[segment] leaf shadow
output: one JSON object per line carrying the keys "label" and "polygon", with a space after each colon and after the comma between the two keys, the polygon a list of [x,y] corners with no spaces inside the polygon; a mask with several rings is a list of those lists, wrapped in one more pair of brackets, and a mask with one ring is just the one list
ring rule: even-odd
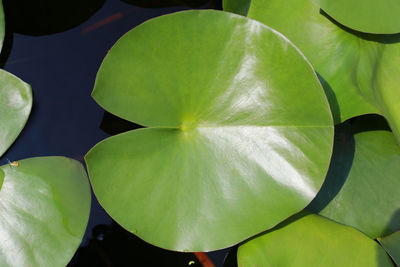
{"label": "leaf shadow", "polygon": [[328,99],[329,104],[334,121],[334,124],[336,124],[340,123],[341,118],[340,107],[338,103],[336,95],[332,88],[326,80],[317,72],[316,71],[317,76],[320,81],[323,88]]}
{"label": "leaf shadow", "polygon": [[321,9],[320,10],[320,14],[328,19],[337,26],[343,30],[357,36],[358,37],[367,41],[380,42],[378,43],[387,44],[391,44],[395,43],[400,42],[400,33],[394,34],[376,34],[360,32],[350,28],[341,24]]}
{"label": "leaf shadow", "polygon": [[354,158],[355,152],[355,142],[354,135],[361,132],[381,130],[390,131],[390,128],[387,122],[382,116],[375,114],[369,114],[356,117],[336,126],[335,129],[335,135],[333,151],[330,166],[324,182],[319,192],[312,202],[308,205],[306,209],[314,213],[318,213],[324,209],[338,194],[345,183],[350,172]]}

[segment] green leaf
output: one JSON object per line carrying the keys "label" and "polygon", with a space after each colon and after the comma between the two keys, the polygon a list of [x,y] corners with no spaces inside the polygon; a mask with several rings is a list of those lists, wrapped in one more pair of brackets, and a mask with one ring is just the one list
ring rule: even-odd
{"label": "green leaf", "polygon": [[400,1],[396,0],[381,0],[377,1],[373,0],[314,0],[324,11],[340,23],[348,27],[361,32],[380,34],[391,34],[400,32]]}
{"label": "green leaf", "polygon": [[329,172],[321,190],[309,208],[313,211],[338,222],[355,227],[373,239],[393,232],[400,229],[400,181],[399,177],[400,169],[400,148],[396,143],[392,133],[387,131],[370,131],[353,134],[345,126],[336,131],[334,151]]}
{"label": "green leaf", "polygon": [[4,179],[5,174],[4,173],[0,168],[0,189],[1,189]]}
{"label": "green leaf", "polygon": [[312,214],[306,215],[297,215],[279,225],[270,231],[251,240],[240,246],[238,250],[238,267],[257,266],[270,267],[283,266],[300,267],[319,266],[330,267],[345,266],[364,267],[375,266],[380,267],[393,266],[389,257],[381,247],[374,241],[353,228],[336,223],[317,215]]}
{"label": "green leaf", "polygon": [[124,227],[148,242],[167,249],[182,251],[208,251],[230,246],[273,226],[305,207],[317,193],[327,172],[331,154],[333,134],[332,120],[324,93],[313,70],[305,59],[287,39],[260,23],[231,13],[209,10],[181,12],[147,21],[122,37],[110,51],[100,68],[93,93],[94,99],[108,111],[125,119],[151,127],[114,136],[96,145],[86,156],[90,178],[97,198],[109,214]]}
{"label": "green leaf", "polygon": [[27,120],[31,110],[32,104],[32,94],[30,86],[15,76],[3,70],[0,70],[0,147],[0,158],[14,141],[22,130]]}
{"label": "green leaf", "polygon": [[226,11],[231,12],[245,16],[247,15],[251,0],[223,0],[223,10]]}
{"label": "green leaf", "polygon": [[90,188],[84,168],[79,162],[64,157],[45,157],[43,158],[31,158],[1,166],[0,170],[5,174],[3,186],[0,191],[0,266],[37,266],[44,267],[65,266],[73,256],[83,237],[88,220],[90,208]]}
{"label": "green leaf", "polygon": [[[310,0],[290,0],[286,1],[272,0],[252,0],[248,16],[260,21],[284,34],[303,52],[313,65],[319,75],[327,94],[336,123],[344,121],[352,117],[369,113],[376,113],[385,115],[389,120],[392,115],[388,114],[388,110],[396,109],[399,114],[398,106],[384,107],[378,96],[384,91],[388,95],[399,95],[398,86],[374,86],[375,82],[380,79],[381,73],[388,71],[382,54],[388,54],[388,61],[392,56],[392,51],[382,52],[386,49],[398,51],[400,35],[376,35],[364,34],[350,30],[334,22],[322,12],[318,6]],[[400,76],[398,65],[391,73],[396,77]],[[398,129],[399,124],[395,125],[391,120],[391,127]],[[395,118],[400,122],[400,115]],[[395,65],[398,61],[392,59]]]}
{"label": "green leaf", "polygon": [[382,237],[384,238],[378,238],[378,241],[391,257],[397,265],[400,265],[400,231],[398,231],[388,236]]}
{"label": "green leaf", "polygon": [[397,43],[386,45],[382,53],[381,60],[379,63],[376,74],[376,78],[374,81],[374,87],[376,88],[374,92],[375,98],[381,109],[383,114],[389,123],[399,145],[400,143],[400,68],[400,35],[397,35]]}

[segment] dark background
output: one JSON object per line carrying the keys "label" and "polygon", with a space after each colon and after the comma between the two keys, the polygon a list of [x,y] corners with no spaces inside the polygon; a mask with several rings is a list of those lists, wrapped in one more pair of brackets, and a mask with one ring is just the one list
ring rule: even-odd
{"label": "dark background", "polygon": [[[31,85],[34,96],[34,104],[28,123],[16,141],[0,161],[0,165],[6,164],[8,160],[13,161],[31,157],[46,156],[65,156],[76,159],[84,163],[83,157],[95,144],[111,135],[137,127],[106,113],[90,96],[98,69],[107,52],[118,39],[125,33],[146,20],[165,14],[191,8],[210,8],[221,9],[221,0],[41,0],[3,0],[6,17],[6,38],[0,61],[2,67]],[[89,223],[81,246],[68,266],[189,266],[190,261],[196,261],[192,266],[202,266],[193,253],[179,253],[163,250],[150,245],[124,230],[109,217],[92,194],[92,205]],[[212,252],[207,254],[217,267],[222,266],[227,250]]]}

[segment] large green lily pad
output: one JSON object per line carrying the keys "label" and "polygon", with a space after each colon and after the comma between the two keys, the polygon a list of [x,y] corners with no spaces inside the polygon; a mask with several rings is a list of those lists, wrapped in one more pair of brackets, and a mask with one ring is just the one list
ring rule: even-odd
{"label": "large green lily pad", "polygon": [[31,158],[5,165],[0,167],[0,173],[4,173],[4,182],[0,192],[0,266],[15,266],[44,267],[65,266],[74,254],[83,237],[89,216],[90,206],[90,188],[84,168],[79,162],[61,157],[47,157],[43,158]]}
{"label": "large green lily pad", "polygon": [[398,231],[390,235],[386,236],[382,238],[378,238],[378,241],[391,257],[397,265],[400,265],[400,231]]}
{"label": "large green lily pad", "polygon": [[0,143],[0,158],[14,141],[22,130],[29,116],[32,105],[32,94],[30,86],[15,76],[3,70],[0,70]]}
{"label": "large green lily pad", "polygon": [[[249,11],[248,16],[262,22],[287,36],[303,52],[313,65],[319,75],[327,94],[336,123],[342,122],[352,117],[369,113],[383,114],[389,121],[392,128],[396,133],[398,141],[400,143],[400,116],[399,106],[392,103],[400,97],[400,91],[398,86],[400,78],[398,59],[400,35],[378,35],[364,34],[350,30],[336,23],[320,10],[319,6],[311,0],[289,0],[285,1],[273,0],[252,0]],[[391,76],[390,82],[385,82],[385,73]],[[389,65],[397,66],[391,69]]]}
{"label": "large green lily pad", "polygon": [[382,248],[374,241],[353,228],[339,224],[314,214],[305,215],[303,214],[290,219],[268,232],[247,242],[239,247],[237,255],[239,267],[256,266],[271,267],[282,266],[298,267],[321,266],[327,267],[348,266],[361,267],[374,266],[378,267],[393,266],[389,257]]}
{"label": "large green lily pad", "polygon": [[273,226],[306,206],[318,191],[326,175],[331,155],[333,132],[332,120],[325,95],[312,68],[299,51],[284,37],[260,23],[231,13],[209,10],[181,12],[147,21],[122,37],[110,51],[99,70],[93,93],[95,100],[108,111],[125,119],[150,127],[117,135],[98,144],[86,156],[91,183],[99,201],[110,215],[124,227],[150,243],[168,249],[182,251],[208,251],[230,246]]}
{"label": "large green lily pad", "polygon": [[333,0],[312,0],[315,2],[328,14],[340,23],[355,30],[363,32],[379,34],[391,34],[400,32],[400,1],[396,0]]}
{"label": "large green lily pad", "polygon": [[387,131],[369,131],[357,133],[354,136],[346,126],[336,131],[334,151],[329,173],[321,190],[309,208],[313,211],[341,223],[355,227],[373,239],[393,232],[400,229],[400,181],[400,148],[396,143],[392,133]]}

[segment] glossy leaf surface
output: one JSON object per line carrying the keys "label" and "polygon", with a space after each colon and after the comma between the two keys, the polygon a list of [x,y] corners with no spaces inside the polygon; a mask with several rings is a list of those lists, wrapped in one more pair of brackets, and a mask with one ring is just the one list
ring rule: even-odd
{"label": "glossy leaf surface", "polygon": [[262,24],[227,12],[211,11],[188,11],[160,17],[144,23],[122,37],[110,51],[99,70],[93,96],[105,109],[125,119],[151,127],[114,136],[98,144],[86,156],[92,186],[99,201],[111,216],[124,227],[150,243],[165,248],[182,251],[207,251],[229,246],[271,227],[300,210],[310,202],[322,184],[330,161],[333,137],[332,120],[324,93],[312,69],[295,47],[283,37]]}
{"label": "glossy leaf surface", "polygon": [[[319,75],[329,99],[335,122],[341,122],[358,115],[370,113],[382,114],[390,120],[392,128],[398,128],[400,119],[398,105],[386,107],[379,97],[380,93],[397,97],[400,93],[397,86],[374,86],[375,82],[381,79],[381,72],[389,72],[386,61],[396,65],[398,61],[392,56],[392,51],[384,52],[389,54],[386,60],[382,58],[383,50],[397,50],[399,46],[400,35],[376,35],[364,34],[350,30],[336,23],[320,10],[319,6],[310,0],[299,1],[295,0],[282,1],[276,0],[252,0],[248,16],[260,21],[284,34],[303,52],[313,65]],[[399,66],[390,71],[395,78],[400,77]],[[396,114],[392,113],[394,109],[398,110]]]}
{"label": "glossy leaf surface", "polygon": [[32,104],[32,94],[30,86],[15,76],[3,70],[0,70],[0,158],[15,140],[23,128],[27,120],[31,110]]}
{"label": "glossy leaf surface", "polygon": [[283,266],[298,267],[321,266],[328,267],[347,266],[362,267],[371,266],[384,267],[393,265],[389,257],[382,248],[374,241],[353,228],[339,224],[314,214],[303,216],[295,216],[272,230],[241,245],[238,250],[238,267],[257,266],[270,267]]}
{"label": "glossy leaf surface", "polygon": [[388,236],[382,237],[384,238],[378,238],[378,241],[391,257],[397,265],[400,265],[400,231],[398,231]]}
{"label": "glossy leaf surface", "polygon": [[377,1],[373,0],[313,0],[328,14],[340,23],[348,27],[361,32],[380,34],[391,34],[400,32],[400,2],[397,0],[381,0]]}
{"label": "glossy leaf surface", "polygon": [[84,168],[79,162],[61,157],[45,157],[43,158],[31,158],[19,161],[18,163],[8,164],[0,167],[0,172],[5,173],[4,182],[0,192],[0,266],[37,266],[44,267],[65,266],[74,254],[81,241],[84,234],[89,215],[90,205],[90,188]]}
{"label": "glossy leaf surface", "polygon": [[311,210],[338,222],[355,227],[373,239],[393,232],[400,229],[400,183],[400,148],[396,143],[392,133],[387,131],[370,131],[358,133],[353,136],[349,129],[343,128],[336,132],[335,143],[331,166],[324,184],[317,196],[310,206]]}

